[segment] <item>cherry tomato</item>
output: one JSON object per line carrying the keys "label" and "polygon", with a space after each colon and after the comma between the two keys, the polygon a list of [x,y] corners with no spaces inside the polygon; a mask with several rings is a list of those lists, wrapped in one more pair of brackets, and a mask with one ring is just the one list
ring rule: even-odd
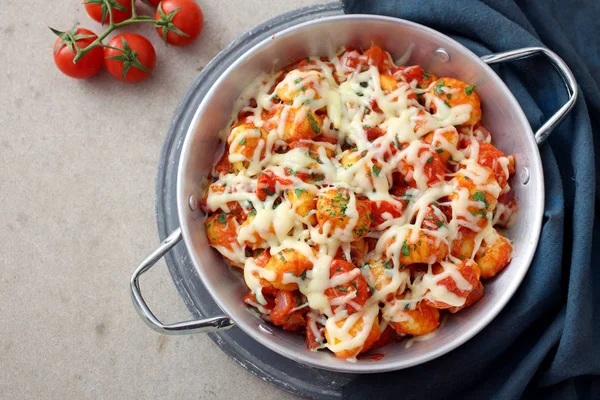
{"label": "cherry tomato", "polygon": [[98,37],[93,32],[82,28],[74,28],[69,32],[63,32],[53,31],[59,36],[56,40],[53,49],[55,63],[61,72],[68,76],[79,79],[86,79],[96,74],[102,67],[103,52],[100,46],[94,48],[83,56],[76,64],[73,61],[76,52],[74,46],[74,42],[81,48],[85,48],[94,41]]}
{"label": "cherry tomato", "polygon": [[154,48],[150,42],[144,37],[140,35],[127,33],[115,36],[107,45],[113,48],[106,47],[104,50],[104,62],[110,74],[117,79],[127,82],[138,82],[144,80],[152,74],[156,60],[156,56]]}
{"label": "cherry tomato", "polygon": [[131,17],[131,0],[84,0],[83,4],[84,4],[87,14],[94,20],[103,24],[110,22],[109,15],[109,8],[106,2],[109,2],[112,13],[113,23],[119,23]]}
{"label": "cherry tomato", "polygon": [[195,41],[200,34],[203,26],[203,14],[201,9],[194,0],[163,0],[157,9],[155,19],[160,20],[156,29],[158,33],[166,43],[176,46],[183,46],[188,45]]}

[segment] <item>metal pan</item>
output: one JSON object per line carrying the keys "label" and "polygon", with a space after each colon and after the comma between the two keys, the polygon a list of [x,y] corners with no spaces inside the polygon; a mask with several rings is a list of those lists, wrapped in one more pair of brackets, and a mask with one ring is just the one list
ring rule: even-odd
{"label": "metal pan", "polygon": [[[284,356],[304,364],[333,371],[353,373],[374,373],[401,369],[420,364],[445,354],[470,339],[488,324],[508,302],[525,276],[535,252],[540,232],[544,205],[544,190],[543,173],[538,147],[574,106],[578,89],[571,71],[555,53],[542,47],[527,48],[479,57],[454,40],[434,30],[412,22],[388,17],[368,15],[342,15],[301,23],[284,30],[258,44],[233,63],[215,83],[200,105],[185,138],[178,170],[177,195],[178,214],[181,225],[153,252],[138,266],[131,279],[131,293],[136,310],[151,328],[163,334],[182,334],[220,331],[236,326],[263,345]],[[218,133],[227,123],[234,101],[245,87],[261,72],[276,69],[309,55],[326,55],[342,45],[367,48],[372,43],[378,44],[396,57],[404,56],[407,64],[417,64],[439,76],[451,76],[476,85],[484,111],[483,124],[494,134],[495,144],[506,153],[516,155],[517,176],[512,183],[520,207],[517,224],[506,233],[514,244],[514,257],[509,266],[494,279],[486,282],[486,295],[481,301],[449,319],[431,340],[416,343],[408,349],[400,344],[388,346],[380,350],[385,355],[379,362],[360,361],[352,363],[336,358],[330,352],[309,352],[301,337],[268,324],[246,308],[242,298],[247,291],[241,276],[225,266],[221,256],[210,248],[204,231],[203,218],[197,206],[207,174],[218,151]],[[211,318],[165,325],[156,318],[145,303],[139,287],[139,277],[150,268],[183,237],[192,261],[205,286],[225,315]],[[504,83],[488,65],[527,58],[538,54],[546,56],[563,79],[570,99],[534,134],[519,104]]]}

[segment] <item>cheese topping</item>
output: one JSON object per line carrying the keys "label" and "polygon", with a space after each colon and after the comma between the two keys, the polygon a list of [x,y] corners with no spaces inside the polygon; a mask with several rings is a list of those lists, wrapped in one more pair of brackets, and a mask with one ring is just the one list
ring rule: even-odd
{"label": "cheese topping", "polygon": [[[513,219],[516,203],[503,203],[503,198],[511,189],[507,182],[511,168],[508,157],[496,157],[491,165],[479,163],[480,143],[489,143],[489,133],[478,124],[481,112],[475,88],[452,78],[435,78],[417,66],[397,67],[389,54],[374,46],[363,53],[343,48],[331,58],[310,57],[284,70],[258,76],[239,97],[228,128],[221,133],[227,144],[225,154],[212,171],[206,197],[207,233],[211,244],[234,265],[243,269],[244,280],[254,297],[247,302],[284,329],[306,332],[311,349],[326,348],[353,362],[359,353],[367,350],[381,334],[381,329],[394,329],[399,335],[430,337],[439,324],[439,310],[457,311],[477,300],[481,269],[475,261],[485,252],[485,267],[500,270],[509,262],[492,251],[499,235],[493,225]],[[290,308],[278,293],[288,291],[299,302]],[[502,187],[495,174],[503,174]]]}

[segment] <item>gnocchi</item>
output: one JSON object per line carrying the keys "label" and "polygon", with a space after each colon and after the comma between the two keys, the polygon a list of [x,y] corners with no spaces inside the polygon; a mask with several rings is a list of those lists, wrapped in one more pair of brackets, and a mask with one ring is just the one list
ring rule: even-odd
{"label": "gnocchi", "polygon": [[396,339],[413,336],[425,340],[440,329],[442,317],[465,309],[483,298],[485,280],[494,277],[510,264],[513,244],[497,230],[511,225],[518,207],[511,190],[511,177],[515,172],[515,158],[492,145],[492,135],[482,124],[482,104],[475,86],[451,77],[435,75],[417,65],[396,66],[390,54],[374,45],[364,51],[344,47],[331,59],[310,56],[272,74],[264,74],[249,87],[254,91],[239,99],[245,106],[234,111],[231,125],[223,131],[227,138],[224,151],[212,169],[202,206],[206,214],[205,225],[208,242],[232,265],[241,269],[248,289],[243,302],[257,310],[261,317],[281,329],[303,335],[310,351],[325,349],[350,362],[374,347],[392,345]]}

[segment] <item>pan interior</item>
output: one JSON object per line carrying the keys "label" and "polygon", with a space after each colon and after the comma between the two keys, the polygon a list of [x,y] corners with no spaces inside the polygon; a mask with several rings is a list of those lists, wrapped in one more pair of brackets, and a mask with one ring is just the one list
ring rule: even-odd
{"label": "pan interior", "polygon": [[[343,372],[368,373],[395,370],[419,364],[444,354],[468,340],[489,323],[509,300],[525,275],[534,253],[540,231],[544,200],[543,178],[538,150],[530,127],[518,103],[498,76],[474,54],[448,37],[423,26],[394,18],[362,15],[330,17],[304,23],[285,30],[259,44],[229,67],[208,93],[199,107],[184,142],[178,173],[177,205],[184,238],[193,262],[207,289],[225,313],[235,320],[238,326],[255,339],[276,352],[300,362],[321,368]],[[451,316],[430,340],[415,343],[407,349],[403,342],[376,350],[385,355],[379,362],[361,361],[352,363],[336,358],[328,351],[311,352],[306,349],[302,336],[286,332],[266,323],[244,305],[242,297],[248,293],[240,273],[226,266],[219,254],[208,246],[201,213],[191,211],[188,205],[190,195],[200,198],[206,183],[206,177],[220,150],[218,134],[227,124],[235,101],[246,86],[262,72],[270,72],[307,56],[327,56],[342,46],[365,48],[374,43],[390,52],[395,60],[403,59],[405,65],[417,64],[440,77],[454,77],[475,85],[482,101],[483,123],[493,134],[494,143],[507,154],[515,155],[517,172],[511,183],[520,208],[514,227],[504,233],[513,241],[514,257],[510,265],[494,279],[485,281],[485,297],[469,308]],[[440,48],[449,53],[449,61],[439,52]],[[527,184],[519,178],[528,174]]]}

